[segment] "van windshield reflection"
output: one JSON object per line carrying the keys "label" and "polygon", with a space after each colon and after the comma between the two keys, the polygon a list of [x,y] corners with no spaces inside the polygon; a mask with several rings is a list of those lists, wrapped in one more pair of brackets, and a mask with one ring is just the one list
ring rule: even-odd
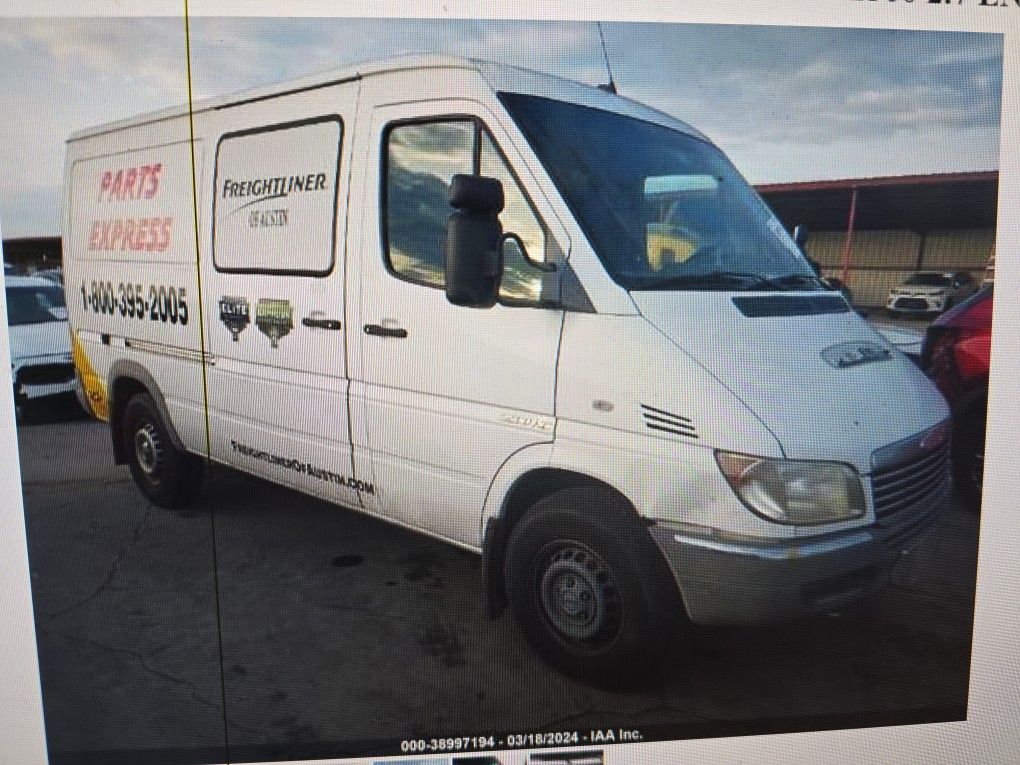
{"label": "van windshield reflection", "polygon": [[825,288],[781,223],[719,150],[703,140],[664,126],[604,110],[528,95],[501,92],[500,97],[554,181],[612,279],[629,290],[821,290]]}

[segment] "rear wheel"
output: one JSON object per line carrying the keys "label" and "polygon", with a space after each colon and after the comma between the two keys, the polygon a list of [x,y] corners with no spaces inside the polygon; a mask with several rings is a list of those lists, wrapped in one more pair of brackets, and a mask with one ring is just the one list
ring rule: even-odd
{"label": "rear wheel", "polygon": [[194,500],[200,490],[203,466],[201,459],[175,447],[164,422],[152,398],[146,393],[139,393],[130,399],[124,411],[122,435],[131,473],[140,490],[154,504],[168,508],[182,507]]}
{"label": "rear wheel", "polygon": [[546,661],[564,671],[604,685],[618,685],[626,678],[644,675],[684,623],[682,602],[663,556],[644,527],[623,504],[597,489],[575,488],[562,490],[538,502],[515,526],[507,547],[505,580],[509,603],[529,640]]}

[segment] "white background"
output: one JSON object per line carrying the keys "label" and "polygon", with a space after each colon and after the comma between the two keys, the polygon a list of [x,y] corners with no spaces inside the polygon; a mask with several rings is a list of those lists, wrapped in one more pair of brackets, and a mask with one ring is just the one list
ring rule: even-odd
{"label": "white background", "polygon": [[[978,0],[938,6],[922,0],[748,0],[721,3],[716,0],[692,0],[642,3],[553,1],[539,3],[447,2],[364,2],[359,5],[361,16],[479,17],[583,19],[960,30],[1005,33],[995,308],[985,485],[981,532],[969,720],[961,723],[619,746],[606,753],[609,763],[695,762],[700,763],[908,763],[1017,762],[1020,750],[1020,642],[1017,638],[1020,580],[1016,551],[1020,546],[1020,526],[1016,517],[1020,480],[1014,466],[1013,437],[1020,429],[1020,409],[1014,406],[1020,375],[1017,335],[1020,318],[1020,275],[1017,268],[1020,234],[1016,219],[1020,196],[1020,6],[981,7]],[[0,764],[27,765],[46,761],[14,421],[12,398],[0,395],[0,464],[7,466],[0,482]],[[49,2],[44,10],[24,0],[6,6],[3,14],[181,14],[182,2]],[[193,15],[335,15],[336,2],[268,2],[237,4],[207,1],[191,3]],[[8,332],[0,327],[0,388],[10,391]]]}

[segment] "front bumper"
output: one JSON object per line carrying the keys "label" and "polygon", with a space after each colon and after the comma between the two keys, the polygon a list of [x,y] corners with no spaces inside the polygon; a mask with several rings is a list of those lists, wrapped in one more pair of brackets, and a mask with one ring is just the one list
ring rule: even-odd
{"label": "front bumper", "polygon": [[916,295],[890,295],[887,301],[886,308],[891,311],[903,313],[925,313],[940,312],[945,309],[948,298],[944,296]]}
{"label": "front bumper", "polygon": [[12,369],[15,393],[23,399],[31,400],[74,392],[77,384],[73,363],[63,355],[54,357],[38,357],[26,362],[16,363]]}
{"label": "front bumper", "polygon": [[735,541],[709,536],[697,536],[663,522],[650,527],[651,534],[666,558],[678,584],[689,618],[700,625],[759,624],[836,612],[885,585],[891,568],[920,538],[942,518],[948,499],[949,481],[922,506],[903,511],[865,527],[816,537],[779,541]]}

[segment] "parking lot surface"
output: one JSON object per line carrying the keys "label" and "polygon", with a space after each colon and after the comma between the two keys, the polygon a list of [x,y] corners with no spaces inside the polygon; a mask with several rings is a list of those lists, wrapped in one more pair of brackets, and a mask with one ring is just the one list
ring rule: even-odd
{"label": "parking lot surface", "polygon": [[541,664],[508,613],[491,622],[483,617],[480,559],[464,550],[230,471],[215,469],[198,506],[174,512],[150,506],[135,488],[126,467],[115,467],[106,425],[71,417],[22,426],[19,439],[48,744],[54,763],[202,762],[399,753],[399,739],[631,726],[651,737],[721,735],[963,718],[967,701],[979,515],[957,501],[947,519],[897,566],[891,586],[851,613],[776,627],[699,630],[679,642],[655,685],[611,693],[565,677]]}

